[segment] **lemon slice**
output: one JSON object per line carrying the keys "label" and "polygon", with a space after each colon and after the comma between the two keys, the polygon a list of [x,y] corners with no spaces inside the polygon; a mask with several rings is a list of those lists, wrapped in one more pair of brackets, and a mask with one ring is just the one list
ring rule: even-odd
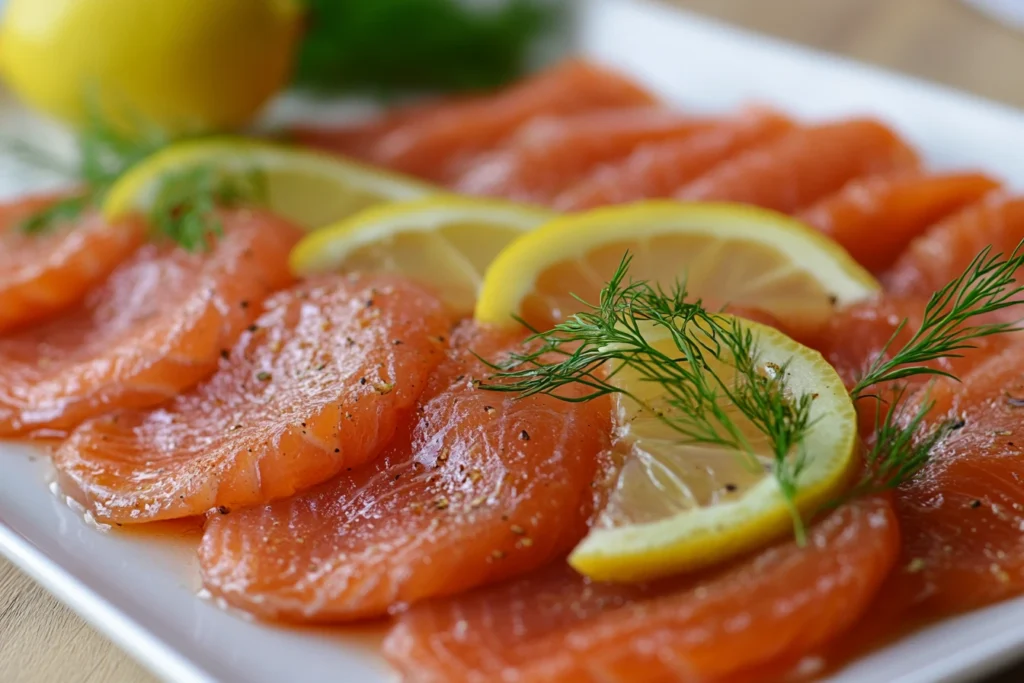
{"label": "lemon slice", "polygon": [[[627,368],[614,375],[613,381],[637,399],[618,396],[618,447],[626,453],[616,486],[590,533],[571,554],[570,564],[583,574],[602,581],[635,581],[675,574],[708,566],[758,547],[794,530],[790,509],[771,470],[774,462],[770,441],[734,406],[720,399],[719,405],[744,435],[757,457],[722,446],[688,443],[651,411],[670,415],[675,410],[663,388]],[[837,373],[817,352],[803,346],[773,328],[723,315],[715,316],[727,326],[735,320],[753,335],[755,368],[769,377],[780,372],[787,396],[811,395],[809,428],[803,438],[803,465],[795,477],[797,509],[811,512],[840,493],[854,465],[857,436],[856,411]],[[643,327],[645,342],[674,358],[680,354],[665,327]],[[733,360],[707,358],[712,370],[730,386],[736,378]],[[692,324],[689,332],[708,336]]]}
{"label": "lemon slice", "polygon": [[210,168],[227,175],[258,173],[266,194],[264,199],[269,209],[304,228],[315,229],[350,215],[364,208],[384,202],[409,200],[428,196],[436,190],[419,182],[321,153],[246,139],[220,138],[179,143],[166,148],[142,161],[117,181],[108,194],[102,210],[109,221],[131,212],[146,212],[151,205],[161,181],[169,175],[197,168]]}
{"label": "lemon slice", "polygon": [[290,261],[293,272],[301,277],[328,272],[359,271],[396,272],[431,286],[457,314],[468,315],[472,313],[484,272],[493,260],[510,242],[550,219],[554,215],[539,209],[497,201],[443,196],[437,198],[373,208],[308,235],[293,250]]}
{"label": "lemon slice", "polygon": [[602,285],[612,276],[626,251],[633,255],[629,277],[669,285],[684,278],[691,296],[703,299],[710,311],[726,304],[756,308],[774,315],[796,331],[812,331],[828,319],[835,306],[866,298],[879,289],[879,284],[838,245],[811,228],[780,214],[748,206],[657,201],[602,209],[557,219],[514,242],[497,258],[486,274],[475,314],[479,322],[507,326],[514,325],[511,315],[519,315],[541,330],[581,310],[575,295],[596,303]]}

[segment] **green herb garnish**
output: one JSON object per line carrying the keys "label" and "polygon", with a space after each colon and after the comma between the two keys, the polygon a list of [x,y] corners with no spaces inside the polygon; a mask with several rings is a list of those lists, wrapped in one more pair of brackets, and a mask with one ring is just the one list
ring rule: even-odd
{"label": "green herb garnish", "polygon": [[401,89],[475,90],[495,88],[519,77],[528,65],[529,52],[537,37],[556,21],[559,4],[542,0],[510,0],[499,7],[472,7],[459,0],[308,0],[308,31],[300,49],[295,79],[296,85],[329,91],[350,90],[385,92]]}
{"label": "green herb garnish", "polygon": [[19,227],[23,233],[33,235],[49,232],[59,225],[65,224],[81,215],[92,204],[93,199],[86,193],[64,197],[23,219]]}
{"label": "green herb garnish", "polygon": [[152,209],[149,216],[152,228],[156,235],[168,237],[187,250],[198,251],[208,248],[212,240],[223,234],[223,228],[215,213],[217,206],[236,206],[243,203],[263,203],[266,199],[267,193],[265,177],[262,172],[254,171],[231,174],[224,173],[207,166],[198,166],[169,174],[164,177],[154,196]]}
{"label": "green herb garnish", "polygon": [[1015,273],[1024,263],[1023,243],[1007,259],[1001,254],[991,255],[991,247],[984,248],[960,275],[931,296],[926,306],[921,326],[907,343],[889,359],[887,353],[909,322],[903,320],[886,345],[850,392],[855,397],[860,397],[872,386],[913,376],[928,375],[955,377],[940,369],[922,364],[944,358],[960,358],[963,351],[975,348],[971,340],[1019,330],[1017,323],[991,322],[968,324],[978,317],[1019,304],[1024,288],[1016,285]]}
{"label": "green herb garnish", "polygon": [[[806,460],[801,444],[810,426],[811,396],[793,394],[784,384],[785,367],[767,376],[759,366],[751,332],[707,312],[699,301],[688,301],[684,286],[678,285],[667,291],[645,282],[625,283],[630,260],[628,254],[603,290],[598,305],[591,306],[545,333],[531,329],[530,352],[513,355],[507,363],[491,366],[496,373],[482,388],[527,396],[544,394],[571,401],[584,401],[610,394],[626,395],[675,431],[683,443],[702,443],[728,447],[753,458],[753,451],[724,405],[731,404],[769,440],[774,456],[772,473],[792,511],[798,539],[803,539],[803,523],[795,505],[799,477]],[[1020,304],[1024,289],[1016,284],[1015,272],[1024,265],[1023,244],[1007,258],[984,249],[961,275],[930,297],[920,329],[890,359],[887,354],[909,322],[903,320],[882,352],[850,392],[855,401],[872,397],[878,385],[923,376],[956,377],[925,362],[958,357],[977,339],[1022,329],[1013,323],[975,321],[978,317]],[[878,404],[875,439],[865,455],[866,472],[842,500],[892,489],[913,478],[927,463],[934,448],[963,422],[952,416],[930,425],[925,421],[934,404],[925,392],[908,402],[906,387],[896,387],[887,405]],[[644,380],[659,384],[672,410],[659,411],[613,383],[614,375],[628,368]],[[676,350],[669,356],[646,341],[652,325],[670,334]],[[736,380],[724,381],[706,361],[710,356],[733,369]],[[591,390],[580,397],[567,397],[558,390],[573,383]]]}
{"label": "green herb garnish", "polygon": [[[129,136],[100,116],[94,114],[77,138],[77,164],[69,169],[63,167],[47,153],[21,143],[10,147],[29,163],[62,171],[82,188],[24,219],[20,227],[27,234],[43,234],[79,217],[84,211],[99,207],[114,183],[136,164],[169,144],[172,139],[153,128],[139,125],[133,128],[142,132]],[[264,175],[257,171],[245,171],[229,174],[208,165],[201,165],[165,175],[154,190],[152,205],[147,217],[154,238],[166,238],[191,251],[207,249],[211,240],[224,232],[215,214],[215,207],[264,202],[267,193]]]}
{"label": "green herb garnish", "polygon": [[[796,506],[797,482],[806,460],[802,450],[803,438],[812,425],[810,414],[812,396],[791,394],[784,381],[786,367],[767,374],[760,369],[752,332],[734,320],[730,325],[704,308],[700,301],[688,302],[685,287],[678,283],[669,291],[646,282],[626,282],[631,257],[627,254],[601,293],[599,302],[546,332],[532,331],[530,352],[513,355],[506,364],[490,366],[496,371],[493,381],[481,385],[488,390],[518,393],[522,396],[544,394],[570,401],[584,401],[613,393],[627,396],[678,434],[681,442],[722,446],[744,454],[747,466],[761,471],[754,450],[726,406],[733,406],[767,438],[773,454],[772,472],[791,511],[798,539],[804,539],[804,526]],[[615,375],[627,369],[637,373],[644,382],[655,382],[664,390],[670,410],[659,410],[613,382]],[[670,335],[675,347],[670,356],[648,342],[652,327]],[[707,362],[711,358],[735,370],[735,381],[724,380]],[[568,384],[579,384],[591,390],[581,397],[568,397],[558,391]]]}
{"label": "green herb garnish", "polygon": [[[907,406],[905,380],[912,377],[943,377],[959,381],[953,374],[925,363],[945,358],[960,358],[964,351],[976,348],[972,341],[986,337],[1022,330],[1017,323],[983,321],[974,323],[978,318],[1022,303],[1023,287],[1017,285],[1015,274],[1024,264],[1023,242],[1007,257],[991,254],[991,247],[984,248],[960,275],[931,296],[925,308],[922,324],[907,343],[889,357],[888,353],[908,324],[907,320],[902,321],[884,348],[850,392],[855,401],[868,398],[877,398],[874,441],[865,457],[867,466],[864,477],[854,486],[847,498],[894,489],[915,476],[927,463],[934,448],[962,423],[952,415],[929,426],[925,420],[935,404],[925,393],[913,406]],[[877,387],[886,383],[893,387],[888,401],[877,394]]]}

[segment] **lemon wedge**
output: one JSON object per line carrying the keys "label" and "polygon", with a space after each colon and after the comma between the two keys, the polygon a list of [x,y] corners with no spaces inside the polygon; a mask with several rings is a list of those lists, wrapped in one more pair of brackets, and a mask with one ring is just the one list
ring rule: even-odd
{"label": "lemon wedge", "polygon": [[[611,381],[630,393],[617,396],[618,447],[624,458],[618,481],[591,531],[570,556],[572,566],[589,577],[605,581],[636,581],[665,576],[710,566],[793,532],[791,510],[771,469],[775,463],[771,442],[735,407],[722,398],[718,403],[749,442],[755,456],[723,446],[689,443],[654,414],[671,415],[674,408],[663,388],[625,367]],[[795,476],[795,508],[811,512],[840,493],[856,461],[857,426],[855,409],[837,373],[817,352],[803,346],[773,328],[723,315],[715,318],[730,326],[734,320],[753,335],[754,369],[768,377],[781,373],[786,396],[811,396],[809,426],[803,438],[803,464]],[[644,341],[672,358],[680,355],[670,334],[664,327],[644,327]],[[712,371],[729,386],[736,380],[735,360],[707,358]],[[708,335],[694,325],[688,333]]]}
{"label": "lemon wedge", "polygon": [[292,270],[298,277],[322,273],[351,271],[394,272],[431,286],[456,314],[465,315],[472,313],[484,272],[496,256],[512,241],[550,219],[552,214],[536,208],[498,201],[442,196],[436,198],[372,208],[306,236],[293,250],[290,260]]}
{"label": "lemon wedge", "polygon": [[204,168],[228,175],[258,173],[266,195],[263,199],[270,210],[307,229],[319,228],[370,206],[386,202],[416,199],[431,195],[436,190],[419,182],[321,153],[246,139],[219,138],[179,143],[166,148],[142,161],[119,179],[107,195],[103,208],[107,220],[115,220],[128,213],[145,212],[151,207],[162,180],[174,174],[187,172],[191,169]]}
{"label": "lemon wedge", "polygon": [[488,269],[474,314],[479,322],[505,326],[516,325],[511,316],[518,315],[541,330],[581,310],[575,295],[593,303],[627,251],[631,253],[630,277],[666,285],[685,279],[690,296],[702,299],[709,310],[726,305],[755,308],[776,316],[795,332],[812,331],[827,320],[836,306],[864,299],[880,289],[878,283],[838,245],[807,226],[776,212],[733,204],[709,204],[657,201],[600,209],[557,219],[511,244]]}

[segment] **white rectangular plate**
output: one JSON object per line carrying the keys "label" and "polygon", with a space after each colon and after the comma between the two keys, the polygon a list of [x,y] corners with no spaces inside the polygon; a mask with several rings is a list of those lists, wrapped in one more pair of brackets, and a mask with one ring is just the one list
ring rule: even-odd
{"label": "white rectangular plate", "polygon": [[[46,459],[28,446],[0,444],[0,551],[163,678],[183,682],[213,681],[263,683],[291,680],[360,683],[390,680],[388,670],[374,648],[380,637],[371,631],[283,629],[253,623],[197,597],[193,539],[172,540],[148,534],[105,533],[84,523],[81,517],[49,490]],[[935,167],[981,168],[1000,175],[1014,186],[1024,187],[1024,115],[999,105],[779,43],[636,0],[596,0],[580,3],[579,47],[583,53],[631,73],[669,99],[693,110],[722,111],[753,101],[768,103],[808,119],[868,114],[884,118],[920,147]],[[1024,651],[1024,602],[1021,598],[930,627],[856,662],[834,678],[834,683],[897,681],[904,683],[962,680],[999,667]],[[0,196],[10,196],[37,179],[15,171],[9,158],[0,160]],[[0,127],[9,134],[18,115],[9,107],[0,107]],[[292,101],[277,109],[278,114],[310,113],[309,105]]]}

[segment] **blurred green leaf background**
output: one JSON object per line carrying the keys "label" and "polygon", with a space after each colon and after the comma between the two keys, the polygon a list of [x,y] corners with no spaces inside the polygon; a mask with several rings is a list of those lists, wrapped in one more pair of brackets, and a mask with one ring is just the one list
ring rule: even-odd
{"label": "blurred green leaf background", "polygon": [[329,92],[348,91],[369,91],[379,93],[403,90],[473,91],[495,88],[519,77],[529,65],[532,49],[543,34],[554,29],[564,17],[564,5],[548,0],[508,0],[471,5],[459,0],[306,0],[308,7],[306,34],[298,57],[294,83],[297,87]]}

